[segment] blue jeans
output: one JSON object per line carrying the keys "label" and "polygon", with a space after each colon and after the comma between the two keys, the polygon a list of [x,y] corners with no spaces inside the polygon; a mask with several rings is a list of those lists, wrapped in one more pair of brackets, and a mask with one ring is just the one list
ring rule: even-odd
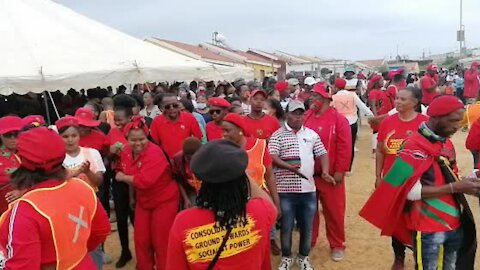
{"label": "blue jeans", "polygon": [[102,270],[103,268],[104,257],[104,253],[102,249],[102,245],[100,245],[94,250],[90,252],[90,255],[95,265],[97,270]]}
{"label": "blue jeans", "polygon": [[[416,262],[416,269],[431,270],[443,269],[444,270],[455,270],[456,268],[457,253],[461,247],[463,236],[463,231],[461,227],[453,231],[429,233],[417,232],[414,233],[414,254]],[[438,258],[443,258],[443,259],[440,263]],[[443,268],[438,266],[443,263]]]}
{"label": "blue jeans", "polygon": [[287,257],[291,257],[292,235],[295,221],[296,219],[300,232],[299,254],[302,256],[308,256],[311,248],[313,221],[317,203],[316,196],[316,192],[310,193],[279,193],[282,212],[281,224],[281,242],[282,256]]}

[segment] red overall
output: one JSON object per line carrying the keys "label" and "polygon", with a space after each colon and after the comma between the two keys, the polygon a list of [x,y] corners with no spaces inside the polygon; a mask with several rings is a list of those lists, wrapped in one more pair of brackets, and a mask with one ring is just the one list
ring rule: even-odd
{"label": "red overall", "polygon": [[[340,114],[333,108],[330,108],[325,112],[318,116],[311,110],[306,113],[305,120],[305,126],[315,131],[320,137],[328,153],[330,165],[329,173],[333,176],[335,172],[339,172],[343,173],[348,172],[350,168],[351,152],[351,132],[349,124],[346,118]],[[326,225],[326,230],[327,238],[332,249],[345,249],[345,217],[346,205],[345,182],[335,185],[327,182],[318,176],[315,176],[315,181],[317,192],[317,197],[321,202]],[[319,214],[317,210],[314,220],[312,235],[312,246],[315,246],[319,233]],[[316,172],[322,171],[316,168]],[[316,166],[321,165],[317,162]]]}
{"label": "red overall", "polygon": [[[127,165],[127,174],[134,176],[133,183],[136,193],[135,222],[134,238],[138,270],[152,270],[156,267],[157,270],[162,270],[166,269],[166,258],[168,249],[167,242],[170,230],[179,208],[179,192],[177,183],[173,180],[170,167],[160,147],[150,142],[141,154],[133,160],[130,153]],[[131,149],[127,148],[125,151],[132,153]]]}

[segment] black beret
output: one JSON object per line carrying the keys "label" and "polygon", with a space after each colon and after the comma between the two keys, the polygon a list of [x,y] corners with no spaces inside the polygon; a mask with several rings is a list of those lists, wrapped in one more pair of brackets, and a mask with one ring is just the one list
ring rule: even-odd
{"label": "black beret", "polygon": [[248,164],[248,157],[246,151],[235,143],[225,140],[215,140],[201,147],[193,156],[191,162],[191,168],[193,173],[202,181],[208,183],[224,183],[239,179],[244,175]]}

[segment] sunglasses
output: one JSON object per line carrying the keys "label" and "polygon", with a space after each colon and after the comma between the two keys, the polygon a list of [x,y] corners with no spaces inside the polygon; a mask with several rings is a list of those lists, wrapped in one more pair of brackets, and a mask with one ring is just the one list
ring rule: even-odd
{"label": "sunglasses", "polygon": [[209,111],[211,115],[212,113],[212,115],[215,114],[221,114],[222,110],[211,110]]}
{"label": "sunglasses", "polygon": [[164,107],[166,110],[175,109],[179,107],[179,105],[175,103],[173,104],[169,104],[164,106]]}

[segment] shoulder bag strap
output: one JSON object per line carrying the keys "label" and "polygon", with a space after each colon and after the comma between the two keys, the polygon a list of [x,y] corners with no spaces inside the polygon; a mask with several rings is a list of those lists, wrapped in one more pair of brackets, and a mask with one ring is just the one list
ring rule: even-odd
{"label": "shoulder bag strap", "polygon": [[232,230],[232,228],[229,228],[226,233],[223,239],[223,241],[216,254],[215,255],[215,256],[209,265],[207,269],[208,270],[212,270],[218,261],[222,252],[225,247]]}

